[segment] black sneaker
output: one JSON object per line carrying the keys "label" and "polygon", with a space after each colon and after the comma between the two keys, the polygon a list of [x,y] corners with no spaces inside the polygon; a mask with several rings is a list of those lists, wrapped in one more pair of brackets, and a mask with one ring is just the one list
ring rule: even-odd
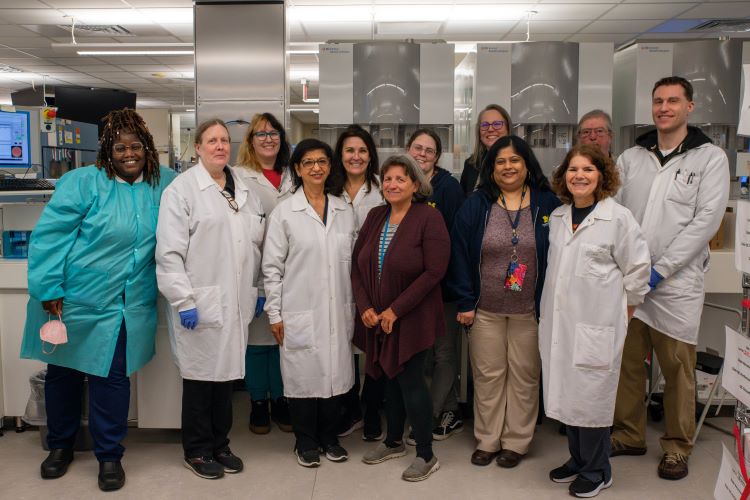
{"label": "black sneaker", "polygon": [[228,449],[225,450],[214,455],[214,459],[223,466],[225,473],[237,473],[243,470],[244,466],[243,462],[240,458],[236,456]]}
{"label": "black sneaker", "polygon": [[370,442],[380,441],[385,438],[382,428],[380,414],[376,412],[365,413],[363,421],[364,423],[362,439],[365,441]]}
{"label": "black sneaker", "polygon": [[249,421],[249,427],[250,431],[256,434],[266,434],[270,432],[270,418],[267,399],[261,400],[253,400],[251,403],[251,411]]}
{"label": "black sneaker", "polygon": [[185,457],[184,462],[185,467],[191,470],[200,477],[208,479],[218,479],[224,476],[224,466],[216,461],[211,457],[201,457],[189,458]]}
{"label": "black sneaker", "polygon": [[291,423],[291,419],[287,400],[283,397],[281,397],[271,401],[271,417],[274,423],[276,423],[280,430],[284,432],[292,432],[293,430]]}
{"label": "black sneaker", "polygon": [[343,423],[337,434],[337,437],[345,437],[351,434],[356,430],[360,429],[364,427],[364,423],[362,419],[355,419],[347,418]]}
{"label": "black sneaker", "polygon": [[463,430],[463,422],[455,412],[451,411],[444,411],[441,416],[439,425],[433,429],[432,434],[434,440],[440,441],[449,438],[451,435],[459,433]]}
{"label": "black sneaker", "polygon": [[336,444],[324,446],[325,455],[328,460],[335,462],[342,462],[348,460],[348,452],[341,445]]}
{"label": "black sneaker", "polygon": [[318,449],[309,450],[301,452],[295,448],[295,455],[299,464],[304,467],[314,468],[320,466],[320,455]]}
{"label": "black sneaker", "polygon": [[416,442],[413,430],[410,429],[410,431],[405,441],[407,445],[412,446],[416,446]]}
{"label": "black sneaker", "polygon": [[579,475],[569,486],[569,491],[571,495],[580,498],[591,498],[597,496],[602,489],[606,489],[612,486],[612,477],[606,482],[602,480],[595,482],[587,479]]}
{"label": "black sneaker", "polygon": [[558,483],[568,483],[573,482],[576,478],[578,474],[568,467],[567,464],[563,464],[563,465],[554,469],[550,471],[549,476],[552,481]]}

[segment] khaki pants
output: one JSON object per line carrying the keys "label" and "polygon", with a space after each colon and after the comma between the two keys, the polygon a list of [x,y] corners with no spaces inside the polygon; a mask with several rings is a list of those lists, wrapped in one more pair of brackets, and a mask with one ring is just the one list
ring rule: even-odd
{"label": "khaki pants", "polygon": [[521,454],[527,453],[534,432],[538,411],[541,362],[539,353],[537,324],[533,314],[519,315],[505,315],[488,312],[478,309],[469,336],[469,351],[474,381],[474,430],[478,450],[493,452],[505,449]]}
{"label": "khaki pants", "polygon": [[678,453],[688,457],[692,449],[692,440],[695,430],[695,380],[696,346],[672,338],[650,327],[638,319],[633,319],[629,325],[625,342],[614,416],[614,427],[612,438],[626,446],[646,448],[646,408],[644,403],[647,374],[644,361],[653,347],[665,380],[664,398],[665,432],[660,441],[663,452]]}

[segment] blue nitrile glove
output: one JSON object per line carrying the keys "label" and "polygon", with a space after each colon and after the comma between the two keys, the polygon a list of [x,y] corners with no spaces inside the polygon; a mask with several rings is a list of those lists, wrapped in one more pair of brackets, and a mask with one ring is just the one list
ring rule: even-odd
{"label": "blue nitrile glove", "polygon": [[256,302],[255,311],[255,317],[258,318],[261,316],[266,301],[266,297],[258,297]]}
{"label": "blue nitrile glove", "polygon": [[183,327],[190,330],[195,329],[198,324],[198,315],[197,310],[198,309],[194,308],[189,310],[179,312],[181,323]]}
{"label": "blue nitrile glove", "polygon": [[649,285],[651,290],[654,290],[659,283],[665,278],[661,275],[652,267],[650,276]]}

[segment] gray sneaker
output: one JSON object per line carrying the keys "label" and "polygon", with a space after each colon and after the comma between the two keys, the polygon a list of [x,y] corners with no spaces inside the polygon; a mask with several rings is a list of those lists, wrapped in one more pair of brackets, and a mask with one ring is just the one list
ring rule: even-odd
{"label": "gray sneaker", "polygon": [[412,482],[422,481],[428,478],[431,474],[439,469],[440,465],[435,455],[432,458],[428,463],[422,457],[416,457],[412,463],[402,474],[402,479]]}
{"label": "gray sneaker", "polygon": [[391,448],[385,445],[385,443],[381,442],[373,449],[364,455],[362,461],[367,464],[378,464],[390,459],[402,457],[406,455],[406,450],[404,444],[400,443],[397,447]]}

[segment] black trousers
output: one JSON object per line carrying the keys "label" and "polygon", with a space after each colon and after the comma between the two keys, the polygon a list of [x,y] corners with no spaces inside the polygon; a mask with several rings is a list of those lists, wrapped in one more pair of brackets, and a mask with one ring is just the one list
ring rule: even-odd
{"label": "black trousers", "polygon": [[386,443],[391,444],[402,441],[406,417],[409,418],[416,443],[417,456],[424,458],[432,455],[432,430],[433,424],[431,396],[424,375],[424,368],[427,349],[415,355],[407,361],[402,372],[392,379],[386,378],[385,397],[385,411],[387,423],[387,432]]}
{"label": "black trousers", "polygon": [[295,447],[299,452],[303,452],[331,445],[338,444],[337,432],[341,410],[342,396],[335,396],[330,398],[287,398],[289,406],[291,422],[296,439]]}
{"label": "black trousers", "polygon": [[229,448],[228,434],[232,425],[232,400],[233,382],[218,382],[183,379],[182,414],[182,439],[184,452],[186,458],[210,457]]}
{"label": "black trousers", "polygon": [[[379,419],[379,412],[383,407],[383,403],[385,392],[385,381],[383,377],[375,379],[366,374],[363,385],[360,381],[359,365],[358,361],[359,355],[354,355],[355,382],[353,387],[342,397],[343,417],[343,424],[348,424],[354,421],[361,419],[363,415],[362,406],[364,406],[364,415],[365,423]],[[360,397],[360,388],[361,390],[361,400]]]}
{"label": "black trousers", "polygon": [[609,460],[610,448],[610,427],[592,428],[571,426],[567,425],[566,430],[571,458],[566,464],[568,468],[589,480],[594,482],[603,481],[607,482],[611,477],[611,468]]}

